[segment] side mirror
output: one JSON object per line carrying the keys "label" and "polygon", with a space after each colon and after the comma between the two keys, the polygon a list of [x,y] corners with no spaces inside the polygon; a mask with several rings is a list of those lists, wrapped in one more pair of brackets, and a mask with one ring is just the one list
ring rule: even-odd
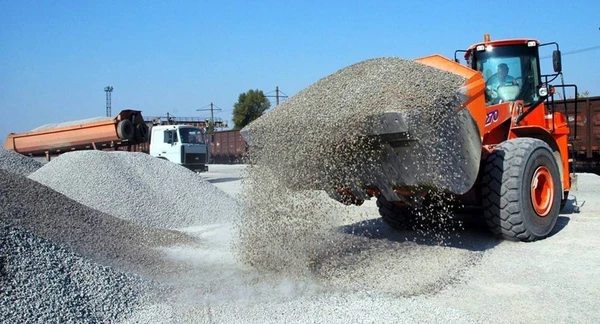
{"label": "side mirror", "polygon": [[173,132],[171,131],[166,131],[167,133],[167,144],[172,144],[173,142]]}
{"label": "side mirror", "polygon": [[553,53],[552,57],[553,59],[553,66],[554,72],[559,73],[562,71],[561,54],[559,50],[554,50]]}

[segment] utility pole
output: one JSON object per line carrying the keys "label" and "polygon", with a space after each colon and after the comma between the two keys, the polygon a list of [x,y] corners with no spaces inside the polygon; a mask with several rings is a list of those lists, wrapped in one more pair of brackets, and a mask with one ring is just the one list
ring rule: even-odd
{"label": "utility pole", "polygon": [[[288,98],[288,96],[284,93],[281,91],[280,91],[278,86],[277,85],[275,91],[275,95],[265,95],[265,97],[274,97],[276,100],[276,106],[278,106],[280,102],[280,98]],[[280,95],[280,93],[283,93],[283,95]],[[272,93],[271,91],[270,93]]]}
{"label": "utility pole", "polygon": [[217,106],[215,105],[211,102],[210,104],[210,108],[208,109],[197,109],[197,111],[206,111],[210,110],[211,114],[211,118],[208,124],[208,131],[209,133],[213,133],[214,131],[214,124],[215,126],[214,117],[214,112],[215,110],[220,111],[223,109],[217,107],[216,109],[213,107]]}
{"label": "utility pole", "polygon": [[112,117],[111,110],[111,94],[113,90],[113,88],[112,86],[108,86],[104,88],[104,90],[106,93],[106,116],[108,117]]}

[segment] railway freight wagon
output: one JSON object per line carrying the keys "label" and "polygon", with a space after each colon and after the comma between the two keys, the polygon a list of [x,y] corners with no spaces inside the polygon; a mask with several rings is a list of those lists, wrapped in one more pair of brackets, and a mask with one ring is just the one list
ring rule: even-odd
{"label": "railway freight wagon", "polygon": [[239,130],[230,130],[217,132],[210,135],[211,155],[211,163],[220,164],[232,164],[241,163],[247,151],[247,147],[246,143],[242,137]]}
{"label": "railway freight wagon", "polygon": [[600,96],[592,97],[562,100],[554,102],[555,109],[559,111],[567,111],[568,123],[570,130],[571,158],[573,159],[576,172],[592,172],[600,175]]}

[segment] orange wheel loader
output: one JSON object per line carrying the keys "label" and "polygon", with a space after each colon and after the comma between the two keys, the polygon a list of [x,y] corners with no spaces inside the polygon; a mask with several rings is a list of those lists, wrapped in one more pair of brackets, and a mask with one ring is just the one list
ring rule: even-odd
{"label": "orange wheel loader", "polygon": [[[544,238],[550,234],[576,180],[569,158],[569,130],[565,114],[554,109],[549,103],[555,89],[573,87],[576,94],[577,88],[573,85],[565,85],[562,80],[560,51],[556,43],[541,44],[535,39],[517,39],[492,41],[486,33],[483,42],[474,45],[463,51],[456,51],[454,60],[437,55],[416,59],[420,63],[463,76],[467,80],[459,90],[463,105],[456,110],[461,117],[455,136],[460,145],[450,161],[437,176],[437,190],[453,193],[460,204],[481,207],[487,224],[493,233],[505,239],[520,241],[532,241]],[[415,212],[414,205],[428,204],[427,190],[418,191],[419,180],[390,188],[372,187],[367,189],[367,195],[377,197],[377,203],[382,219],[392,227],[406,229],[414,225]],[[544,46],[553,46],[553,73],[548,75],[541,74],[539,49]],[[395,158],[419,154],[411,150],[410,145],[396,145],[389,143]],[[388,130],[385,138],[393,138],[395,134],[405,134],[411,131],[401,128]],[[382,124],[388,125],[401,120],[402,116],[397,115],[386,119],[382,116]],[[466,66],[459,63],[456,53],[464,53]],[[550,86],[550,82],[561,76],[561,85]],[[346,201],[361,202],[360,198],[346,197]],[[352,195],[349,190],[339,191],[343,195]]]}

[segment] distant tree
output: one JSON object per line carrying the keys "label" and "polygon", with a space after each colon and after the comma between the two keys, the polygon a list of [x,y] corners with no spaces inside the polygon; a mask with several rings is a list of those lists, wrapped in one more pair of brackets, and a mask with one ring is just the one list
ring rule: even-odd
{"label": "distant tree", "polygon": [[[589,91],[585,90],[587,91],[579,92],[576,94],[577,98],[585,98],[589,96]],[[563,95],[559,92],[557,91],[556,93],[561,100],[563,99]],[[574,97],[572,96],[568,96],[567,99],[574,99]]]}
{"label": "distant tree", "polygon": [[249,90],[248,92],[240,94],[238,101],[234,106],[233,115],[234,129],[241,129],[253,121],[261,116],[264,112],[270,108],[270,102],[263,92],[264,91],[258,90]]}
{"label": "distant tree", "polygon": [[589,91],[585,90],[587,91],[580,92],[582,93],[577,93],[577,97],[580,98],[585,98],[589,96]]}

